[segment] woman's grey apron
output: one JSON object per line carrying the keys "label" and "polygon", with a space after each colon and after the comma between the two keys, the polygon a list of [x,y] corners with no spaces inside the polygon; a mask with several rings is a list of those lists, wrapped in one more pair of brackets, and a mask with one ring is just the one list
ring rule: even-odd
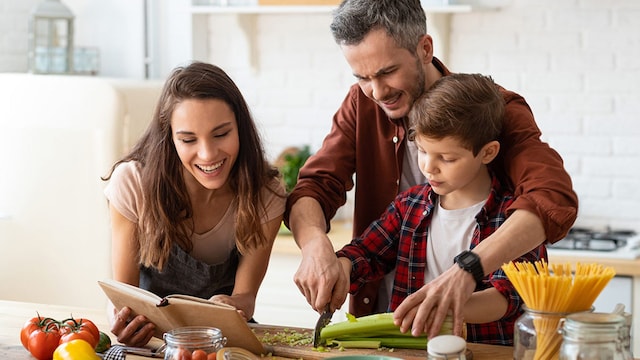
{"label": "woman's grey apron", "polygon": [[239,261],[239,253],[235,247],[228,258],[224,263],[210,265],[195,259],[178,246],[174,245],[166,265],[161,273],[157,269],[140,266],[140,288],[148,290],[161,297],[173,294],[181,294],[194,296],[207,299],[214,295],[220,294],[231,295],[235,281],[235,276]]}

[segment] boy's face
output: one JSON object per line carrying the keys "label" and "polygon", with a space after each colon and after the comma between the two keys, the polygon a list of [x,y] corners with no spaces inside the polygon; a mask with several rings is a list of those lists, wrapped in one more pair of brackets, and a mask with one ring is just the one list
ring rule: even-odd
{"label": "boy's face", "polygon": [[475,198],[478,193],[486,194],[489,177],[485,166],[495,155],[487,158],[487,144],[475,157],[472,151],[462,146],[461,142],[456,137],[446,137],[442,139],[436,139],[417,134],[415,140],[418,150],[418,161],[419,167],[436,193],[442,196],[452,194],[456,196]]}

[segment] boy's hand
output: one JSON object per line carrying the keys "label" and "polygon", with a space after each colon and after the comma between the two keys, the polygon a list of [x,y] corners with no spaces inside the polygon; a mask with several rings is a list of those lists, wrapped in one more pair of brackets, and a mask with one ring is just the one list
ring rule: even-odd
{"label": "boy's hand", "polygon": [[417,336],[426,332],[429,338],[437,336],[448,312],[453,315],[453,329],[454,335],[462,336],[463,319],[463,307],[469,299],[475,288],[476,284],[471,274],[454,265],[437,278],[425,285],[420,289],[406,298],[394,312],[395,324],[399,326],[401,331],[405,332],[411,329],[412,335]]}

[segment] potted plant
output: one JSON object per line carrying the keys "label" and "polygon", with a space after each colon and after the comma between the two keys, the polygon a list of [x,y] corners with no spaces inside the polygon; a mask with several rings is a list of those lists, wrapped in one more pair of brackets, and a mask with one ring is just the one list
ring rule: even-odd
{"label": "potted plant", "polygon": [[287,148],[281,153],[276,161],[275,166],[280,170],[285,186],[287,194],[291,192],[296,185],[300,168],[304,165],[307,159],[311,156],[310,147],[306,145],[301,148],[295,147],[291,147]]}
{"label": "potted plant", "polygon": [[[311,155],[310,147],[306,145],[301,148],[297,147],[289,147],[282,151],[274,164],[281,172],[287,195],[292,192],[297,182],[300,169]],[[282,234],[290,234],[289,229],[285,226],[283,221],[279,232]]]}

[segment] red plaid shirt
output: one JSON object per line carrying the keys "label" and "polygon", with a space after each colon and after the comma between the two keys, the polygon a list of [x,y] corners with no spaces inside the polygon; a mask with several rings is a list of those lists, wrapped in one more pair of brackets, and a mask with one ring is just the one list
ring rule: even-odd
{"label": "red plaid shirt", "polygon": [[[431,191],[431,187],[427,184],[415,186],[398,195],[381,217],[370,225],[362,234],[336,253],[340,257],[347,257],[352,261],[351,283],[350,292],[355,293],[367,281],[381,278],[392,269],[396,269],[389,311],[395,310],[404,299],[424,286],[424,278],[426,267],[427,235],[437,194]],[[499,269],[485,277],[483,285],[479,290],[494,287],[508,299],[508,308],[502,319],[494,322],[479,324],[467,324],[467,341],[503,345],[513,345],[514,322],[522,313],[521,306],[523,302],[503,271]],[[486,203],[476,217],[477,226],[472,238],[471,249],[490,235],[506,220],[506,210],[513,201],[512,193],[503,189],[495,176],[492,180],[492,189]],[[514,261],[534,261],[547,258],[546,247],[542,245]]]}

